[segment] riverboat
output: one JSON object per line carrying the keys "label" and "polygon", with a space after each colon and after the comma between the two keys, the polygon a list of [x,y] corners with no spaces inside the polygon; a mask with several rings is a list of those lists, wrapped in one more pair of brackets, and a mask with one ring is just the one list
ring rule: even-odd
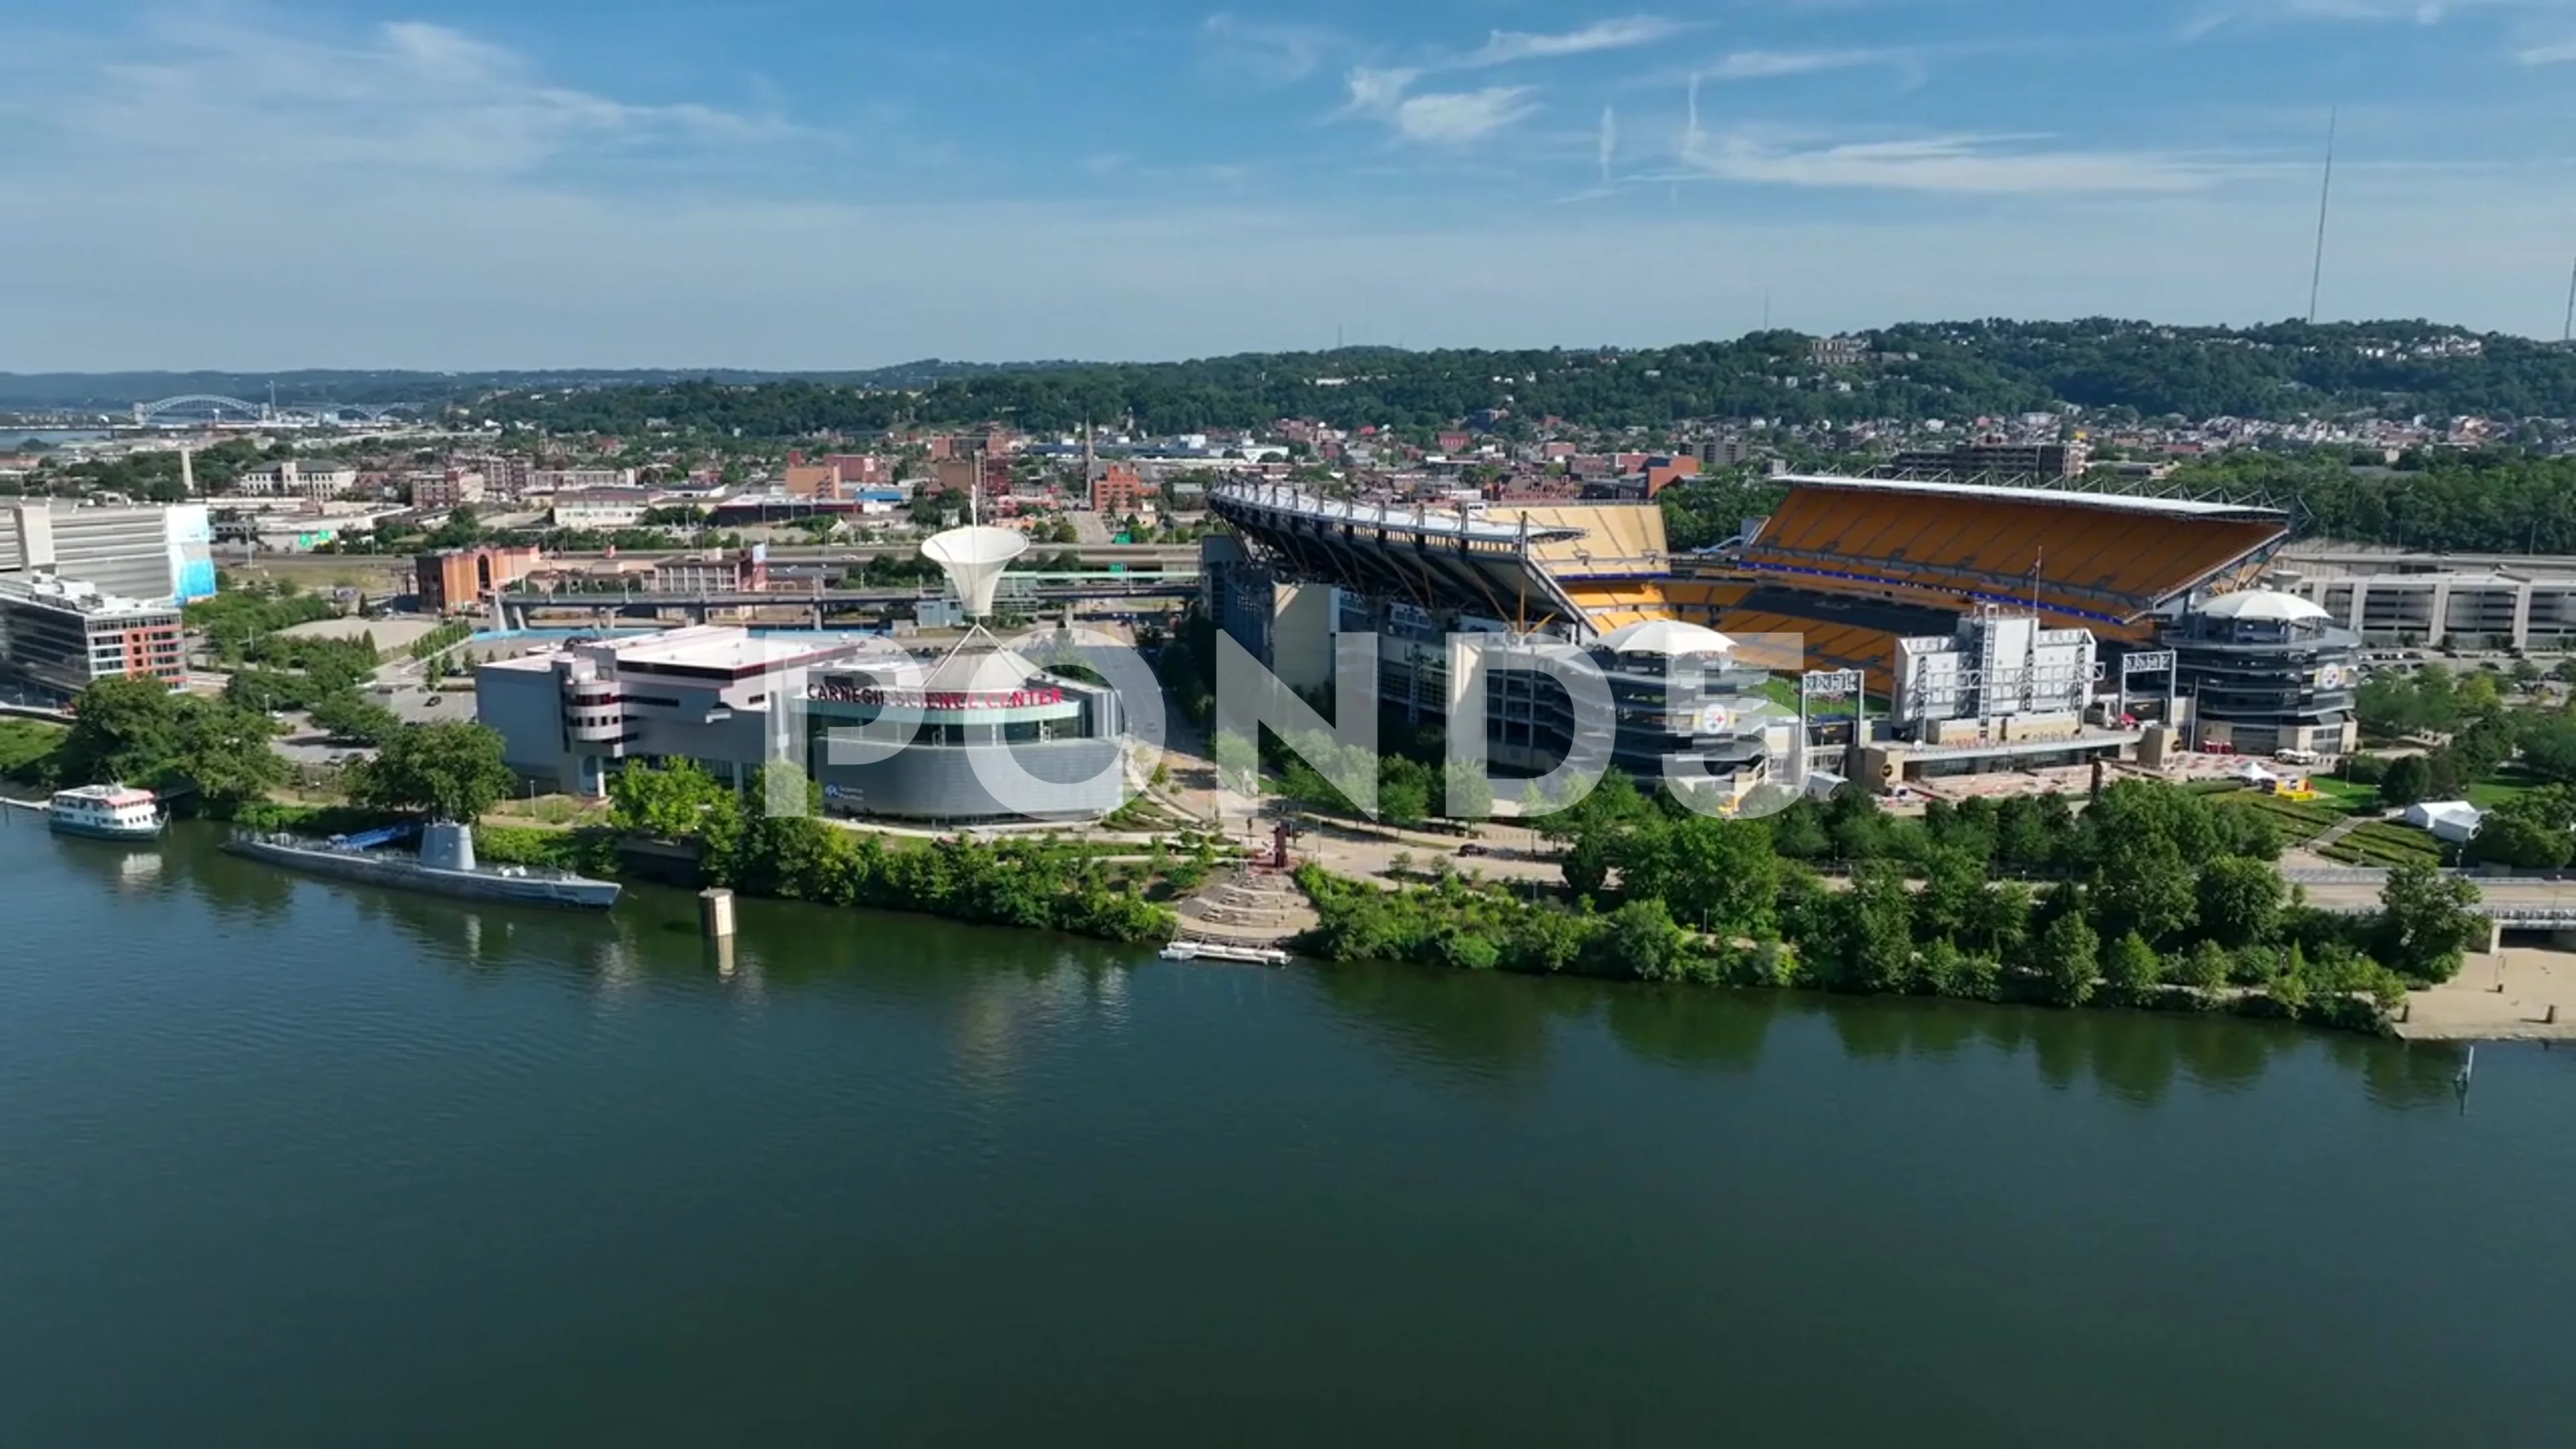
{"label": "riverboat", "polygon": [[57,834],[118,841],[148,841],[161,836],[167,821],[153,792],[116,783],[68,788],[53,795],[47,809],[49,827]]}

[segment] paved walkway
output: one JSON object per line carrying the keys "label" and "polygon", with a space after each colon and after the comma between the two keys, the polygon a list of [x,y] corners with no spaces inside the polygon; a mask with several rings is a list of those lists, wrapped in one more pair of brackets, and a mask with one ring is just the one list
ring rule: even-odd
{"label": "paved walkway", "polygon": [[2471,955],[2456,978],[2443,986],[2409,994],[2404,1020],[2395,1028],[2401,1037],[2412,1040],[2576,1040],[2576,954],[2540,948],[2509,947],[2499,953]]}

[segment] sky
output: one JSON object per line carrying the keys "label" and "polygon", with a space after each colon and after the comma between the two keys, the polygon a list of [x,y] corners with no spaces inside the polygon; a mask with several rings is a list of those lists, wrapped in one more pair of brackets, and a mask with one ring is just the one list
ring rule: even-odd
{"label": "sky", "polygon": [[923,357],[1145,359],[1353,345],[1637,346],[1735,335],[1768,322],[1818,333],[1917,319],[2115,315],[2182,323],[2269,321],[2305,313],[2330,118],[2336,155],[2319,316],[2416,317],[2555,338],[2576,256],[2576,0],[1705,0],[1634,9],[1555,1],[961,0],[902,6],[859,0],[0,1],[0,370],[604,367],[860,368]]}

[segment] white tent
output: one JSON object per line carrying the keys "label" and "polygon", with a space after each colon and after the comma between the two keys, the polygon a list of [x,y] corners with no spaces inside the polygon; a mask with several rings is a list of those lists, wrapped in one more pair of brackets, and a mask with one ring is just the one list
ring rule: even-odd
{"label": "white tent", "polygon": [[2453,843],[2465,842],[2475,835],[2485,814],[2465,800],[2440,802],[2424,802],[2408,807],[2403,818],[2407,825],[2426,830],[2440,840]]}

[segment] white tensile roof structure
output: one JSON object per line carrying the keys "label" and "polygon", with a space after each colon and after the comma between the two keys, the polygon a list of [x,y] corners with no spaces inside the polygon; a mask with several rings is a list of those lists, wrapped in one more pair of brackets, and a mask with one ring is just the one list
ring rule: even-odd
{"label": "white tensile roof structure", "polygon": [[923,542],[922,554],[943,568],[969,619],[989,618],[998,581],[1011,562],[1028,549],[1027,537],[1013,530],[987,526],[972,526],[945,531]]}
{"label": "white tensile roof structure", "polygon": [[2211,600],[2196,611],[2206,617],[2224,620],[2245,620],[2279,622],[2300,622],[2331,619],[2329,612],[2315,603],[2285,593],[2269,590],[2254,589],[2225,594]]}
{"label": "white tensile roof structure", "polygon": [[1599,640],[1599,647],[1620,654],[1640,654],[1676,657],[1730,653],[1735,647],[1733,640],[1713,629],[1675,619],[1649,619],[1614,630]]}

